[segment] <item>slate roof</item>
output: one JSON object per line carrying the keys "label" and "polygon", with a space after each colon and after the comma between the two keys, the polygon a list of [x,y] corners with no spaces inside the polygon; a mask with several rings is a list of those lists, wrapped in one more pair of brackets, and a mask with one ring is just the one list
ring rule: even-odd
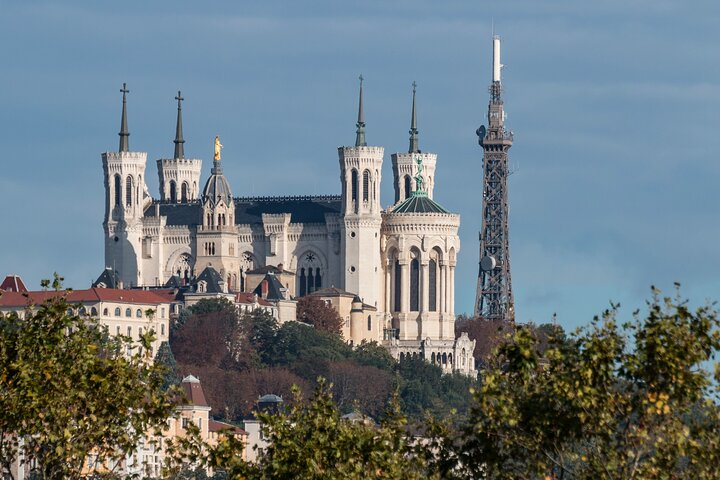
{"label": "slate roof", "polygon": [[118,287],[119,279],[117,273],[110,268],[105,268],[100,275],[92,285],[92,287],[97,288],[107,288],[114,289]]}
{"label": "slate roof", "polygon": [[268,273],[279,274],[281,273],[294,275],[296,273],[294,272],[282,269],[272,265],[267,265],[245,272],[245,274],[266,274]]}
{"label": "slate roof", "polygon": [[[339,195],[322,196],[270,197],[245,197],[235,198],[235,224],[262,225],[262,213],[274,214],[290,213],[292,223],[325,223],[325,214],[340,214],[342,202]],[[199,201],[187,203],[169,203],[155,200],[143,213],[146,218],[155,216],[155,205],[159,205],[159,215],[167,217],[167,225],[173,226],[196,225],[200,223],[202,207]]]}
{"label": "slate roof", "polygon": [[265,280],[268,284],[268,291],[267,295],[265,299],[273,301],[274,300],[284,300],[285,298],[281,289],[285,288],[276,276],[272,274],[267,274],[254,290],[253,293],[258,295],[260,298],[262,295],[262,285]]}
{"label": "slate roof", "polygon": [[206,282],[206,289],[203,293],[225,293],[221,287],[220,284],[223,280],[218,272],[213,268],[213,267],[207,266],[193,281],[193,286],[196,287],[199,282],[204,281]]}
{"label": "slate roof", "polygon": [[418,192],[416,191],[404,201],[392,208],[391,213],[443,213],[447,214],[452,212],[450,212],[433,200],[429,198],[425,192]]}

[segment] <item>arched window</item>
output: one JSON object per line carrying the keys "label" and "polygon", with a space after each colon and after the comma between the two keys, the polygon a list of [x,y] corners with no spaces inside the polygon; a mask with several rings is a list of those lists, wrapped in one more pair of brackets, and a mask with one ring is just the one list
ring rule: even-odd
{"label": "arched window", "polygon": [[169,194],[170,202],[175,203],[177,202],[177,195],[176,182],[172,180],[171,180],[169,184],[169,190],[170,188]]}
{"label": "arched window", "polygon": [[358,199],[358,175],[357,171],[353,169],[351,175],[351,198],[355,203]]}
{"label": "arched window", "polygon": [[120,206],[121,204],[122,195],[121,190],[121,180],[119,175],[115,175],[114,180],[114,202],[115,206]]}
{"label": "arched window", "polygon": [[372,329],[372,324],[371,315],[368,315],[367,320],[367,325],[368,331],[371,331]]}
{"label": "arched window", "polygon": [[363,201],[367,202],[369,199],[370,177],[370,174],[368,170],[363,171]]}
{"label": "arched window", "polygon": [[433,363],[434,364],[436,360],[435,353],[433,352],[431,356],[431,363]]}
{"label": "arched window", "polygon": [[299,257],[297,268],[298,275],[296,283],[298,296],[303,296],[314,292],[322,288],[322,279],[323,265],[320,258],[313,251],[308,251]]}
{"label": "arched window", "polygon": [[322,287],[322,280],[320,268],[316,268],[315,277],[315,289],[319,291]]}
{"label": "arched window", "polygon": [[300,270],[299,287],[299,296],[301,297],[306,295],[307,293],[307,280],[305,270],[305,268],[301,268]]}
{"label": "arched window", "polygon": [[181,188],[181,202],[183,203],[187,203],[188,199],[188,184],[185,182],[183,182]]}
{"label": "arched window", "polygon": [[411,180],[409,175],[406,175],[404,181],[404,198],[409,198],[411,194]]}
{"label": "arched window", "polygon": [[96,317],[98,315],[98,311],[97,311],[96,307],[91,307],[91,316]]}
{"label": "arched window", "polygon": [[121,309],[118,307],[116,307],[114,312],[115,316],[121,316]]}
{"label": "arched window", "polygon": [[127,317],[131,317],[132,315],[131,309],[130,308],[126,308],[125,312],[125,316]]}
{"label": "arched window", "polygon": [[401,294],[402,276],[402,272],[400,264],[397,258],[394,263],[394,311],[399,312],[401,309]]}
{"label": "arched window", "polygon": [[127,335],[128,337],[132,337],[132,328],[133,327],[129,326],[127,328]]}
{"label": "arched window", "polygon": [[131,204],[132,206],[133,186],[132,178],[133,177],[129,176],[126,179],[126,193],[125,191],[126,199],[126,205],[130,206]]}
{"label": "arched window", "polygon": [[84,316],[88,315],[85,307],[80,307],[79,311],[79,315]]}
{"label": "arched window", "polygon": [[411,262],[410,269],[410,311],[419,311],[419,262],[418,258],[414,258]]}
{"label": "arched window", "polygon": [[430,259],[428,268],[429,294],[429,311],[437,311],[437,261],[434,259]]}
{"label": "arched window", "polygon": [[109,314],[109,312],[107,308],[104,308],[103,311],[103,316],[108,316]]}
{"label": "arched window", "polygon": [[142,318],[142,313],[141,309],[137,309],[136,312],[136,318]]}

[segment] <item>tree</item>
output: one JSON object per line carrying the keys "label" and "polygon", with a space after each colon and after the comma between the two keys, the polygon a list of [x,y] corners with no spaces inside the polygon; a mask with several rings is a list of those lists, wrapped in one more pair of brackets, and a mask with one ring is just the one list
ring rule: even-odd
{"label": "tree", "polygon": [[263,430],[270,444],[260,455],[255,466],[236,461],[223,464],[220,457],[215,454],[215,462],[220,468],[225,467],[230,478],[267,479],[339,479],[356,480],[369,478],[390,479],[417,479],[434,478],[427,475],[423,459],[415,454],[412,446],[413,442],[405,432],[405,418],[399,413],[396,401],[379,426],[365,422],[357,422],[341,419],[340,412],[332,399],[331,387],[324,379],[318,379],[318,385],[314,395],[308,403],[302,400],[299,390],[295,389],[295,403],[288,411],[277,414],[258,413],[258,418],[264,423]]}
{"label": "tree", "polygon": [[375,341],[369,342],[364,340],[352,351],[352,358],[361,365],[372,366],[383,370],[392,371],[397,366],[397,362],[390,354],[386,348]]}
{"label": "tree", "polygon": [[692,311],[680,296],[661,298],[655,290],[645,318],[635,315],[633,320],[619,325],[616,319],[618,311],[615,305],[586,328],[578,330],[567,339],[550,337],[542,364],[537,349],[537,341],[529,328],[519,328],[512,340],[499,348],[497,361],[485,372],[482,386],[474,393],[474,404],[460,446],[444,441],[442,458],[458,458],[454,469],[445,465],[447,476],[462,469],[464,478],[530,479],[541,478],[564,479],[619,479],[680,478],[711,479],[720,478],[720,411],[716,402],[719,371],[716,363],[715,381],[704,368],[720,349],[720,325],[716,309],[708,305]]}
{"label": "tree", "polygon": [[512,332],[514,328],[513,324],[502,320],[490,319],[479,317],[472,318],[465,315],[459,315],[455,325],[456,336],[463,332],[467,332],[470,339],[476,341],[474,353],[475,363],[478,367],[482,366],[491,359],[496,348]]}
{"label": "tree", "polygon": [[299,298],[297,305],[297,319],[305,323],[309,323],[319,330],[336,334],[340,334],[342,330],[343,321],[339,314],[332,306],[327,304],[321,299],[315,296],[310,295]]}
{"label": "tree", "polygon": [[170,345],[167,341],[163,341],[160,346],[154,360],[155,364],[163,368],[165,373],[164,376],[163,389],[167,390],[174,385],[176,386],[180,385],[181,381],[178,371],[177,363],[170,347]]}
{"label": "tree", "polygon": [[142,336],[138,346],[127,337],[110,337],[106,328],[93,319],[73,315],[62,293],[55,297],[42,305],[29,308],[22,319],[14,313],[0,317],[0,446],[0,468],[3,475],[10,476],[11,463],[19,456],[37,479],[79,479],[87,458],[91,455],[102,465],[116,465],[135,449],[140,438],[149,432],[159,432],[174,409],[175,390],[163,391],[164,372],[161,366],[152,364],[149,351],[154,334],[151,330]]}

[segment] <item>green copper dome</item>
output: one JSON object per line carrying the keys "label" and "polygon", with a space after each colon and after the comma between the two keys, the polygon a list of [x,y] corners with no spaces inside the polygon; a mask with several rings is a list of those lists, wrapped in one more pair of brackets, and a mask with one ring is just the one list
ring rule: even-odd
{"label": "green copper dome", "polygon": [[416,191],[411,194],[411,196],[393,208],[390,213],[442,213],[449,214],[450,212],[433,200],[428,197],[426,192],[422,191]]}

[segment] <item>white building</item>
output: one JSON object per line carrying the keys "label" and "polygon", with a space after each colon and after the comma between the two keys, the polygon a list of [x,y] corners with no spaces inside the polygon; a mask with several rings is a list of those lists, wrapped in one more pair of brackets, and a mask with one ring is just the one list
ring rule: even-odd
{"label": "white building", "polygon": [[[207,271],[216,272],[224,293],[250,292],[246,274],[271,265],[294,278],[282,282],[289,300],[332,286],[358,296],[364,306],[361,318],[367,317],[367,332],[355,327],[357,333],[346,340],[358,343],[365,338],[384,342],[395,357],[415,354],[437,362],[447,370],[474,371],[471,353],[475,344],[466,337],[454,338],[454,280],[456,260],[460,245],[458,234],[460,216],[445,209],[433,200],[437,155],[419,151],[414,88],[409,151],[391,155],[396,203],[383,209],[380,198],[384,147],[366,145],[362,80],[355,145],[338,148],[341,195],[289,197],[235,197],[223,172],[219,141],[216,137],[214,162],[209,176],[200,190],[202,160],[184,158],[181,99],[179,94],[174,158],[157,160],[160,187],[159,198],[152,198],[145,183],[147,153],[130,151],[124,88],[119,151],[102,153],[106,195],[105,230],[105,266],[114,269],[118,279],[127,287],[190,283]],[[470,352],[469,361],[461,364],[458,351]]]}

